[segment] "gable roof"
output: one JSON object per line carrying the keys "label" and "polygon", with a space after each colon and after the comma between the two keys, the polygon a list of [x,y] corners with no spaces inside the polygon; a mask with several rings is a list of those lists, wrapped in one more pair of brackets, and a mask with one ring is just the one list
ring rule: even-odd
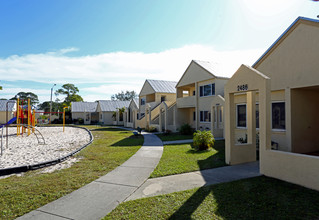
{"label": "gable roof", "polygon": [[111,100],[99,100],[98,102],[100,106],[102,112],[115,111],[120,108],[127,107],[129,106],[130,102],[131,101],[127,101]]}
{"label": "gable roof", "polygon": [[260,63],[273,52],[278,45],[295,29],[298,25],[302,23],[307,24],[319,24],[319,20],[303,17],[298,17],[283,33],[265,52],[262,55],[252,66],[253,68],[257,68]]}
{"label": "gable roof", "polygon": [[135,98],[131,100],[132,103],[133,101],[138,108],[139,106],[139,99],[137,98]]}
{"label": "gable roof", "polygon": [[98,103],[96,102],[71,102],[71,112],[96,112],[97,106]]}
{"label": "gable roof", "polygon": [[228,79],[230,78],[226,77],[215,75],[218,74],[217,64],[212,62],[206,61],[196,60],[192,60],[187,68],[178,82],[177,81],[176,87],[178,86],[188,71],[191,65],[195,64],[196,65],[202,69],[206,71],[204,72],[208,74],[208,78],[210,75],[212,78],[223,79]]}
{"label": "gable roof", "polygon": [[[10,102],[8,104],[8,111],[14,111],[16,106],[16,101],[14,100],[10,100]],[[0,100],[0,111],[2,111],[6,112],[6,105],[9,100]]]}
{"label": "gable roof", "polygon": [[173,81],[155,80],[151,80],[147,79],[146,81],[148,81],[151,86],[154,90],[155,92],[166,93],[176,93],[176,91],[175,87],[177,83],[178,82]]}
{"label": "gable roof", "polygon": [[131,100],[129,106],[129,108],[133,108],[131,107],[135,108],[134,107],[138,109],[139,109],[139,99],[135,98]]}

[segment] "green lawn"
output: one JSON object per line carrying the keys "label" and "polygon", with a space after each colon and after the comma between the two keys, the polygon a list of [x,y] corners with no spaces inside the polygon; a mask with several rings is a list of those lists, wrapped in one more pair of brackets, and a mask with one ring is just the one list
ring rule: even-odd
{"label": "green lawn", "polygon": [[262,176],[254,178],[204,187],[165,195],[147,198],[126,202],[121,204],[103,219],[232,219],[236,220],[241,219],[319,219],[319,192],[288,183],[278,180]]}
{"label": "green lawn", "polygon": [[158,137],[163,141],[167,141],[182,140],[193,139],[193,135],[182,135],[178,133],[174,133],[167,135],[161,134],[157,134]]}
{"label": "green lawn", "polygon": [[65,195],[85,185],[112,170],[124,162],[136,152],[143,143],[143,136],[137,137],[132,136],[132,132],[113,128],[90,126],[85,126],[91,130],[94,137],[94,142],[75,156],[84,158],[70,168],[46,174],[40,174],[39,171],[30,171],[26,173],[21,177],[14,176],[4,179],[0,179],[0,219],[13,219],[44,205]]}
{"label": "green lawn", "polygon": [[213,149],[206,151],[196,151],[191,148],[191,144],[169,145],[164,145],[164,151],[161,159],[158,165],[151,175],[151,178],[170,175],[183,173],[217,167],[225,166],[225,150],[224,141],[216,141]]}

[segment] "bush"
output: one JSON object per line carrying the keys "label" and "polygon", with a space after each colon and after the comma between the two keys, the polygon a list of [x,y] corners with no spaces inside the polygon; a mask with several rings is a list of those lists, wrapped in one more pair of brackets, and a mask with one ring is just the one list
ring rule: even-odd
{"label": "bush", "polygon": [[153,126],[149,126],[151,127],[147,126],[145,130],[145,131],[150,132],[157,132],[157,128]]}
{"label": "bush", "polygon": [[80,125],[83,125],[84,123],[84,119],[80,118],[79,117],[78,121]]}
{"label": "bush", "polygon": [[166,130],[165,130],[163,134],[165,135],[163,136],[167,136],[171,134],[172,132],[172,131],[168,129]]}
{"label": "bush", "polygon": [[194,133],[193,142],[193,147],[197,150],[206,150],[214,146],[215,140],[213,134],[212,135],[211,131],[199,131],[198,129],[198,131]]}
{"label": "bush", "polygon": [[189,135],[193,134],[194,130],[190,125],[186,123],[187,124],[184,124],[180,127],[179,132],[180,130],[180,134],[185,135]]}

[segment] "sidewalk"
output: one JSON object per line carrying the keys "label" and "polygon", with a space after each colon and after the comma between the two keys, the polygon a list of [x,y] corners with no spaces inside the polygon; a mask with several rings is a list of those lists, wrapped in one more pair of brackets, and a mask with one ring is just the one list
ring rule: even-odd
{"label": "sidewalk", "polygon": [[149,179],[136,191],[132,195],[126,199],[126,201],[133,200],[141,198],[148,197],[165,194],[191,189],[196,187],[200,187],[215,184],[229,182],[242,179],[260,176],[259,169],[259,162],[254,162],[250,163],[243,164],[210,169],[187,173],[168,176],[156,178]]}
{"label": "sidewalk", "polygon": [[18,218],[24,220],[30,219],[34,220],[41,219],[57,220],[68,219],[100,219],[106,215],[127,198],[143,184],[148,178],[157,165],[162,155],[163,149],[162,141],[155,134],[143,133],[144,139],[144,144],[132,157],[120,166],[104,176],[73,192],[61,198]]}

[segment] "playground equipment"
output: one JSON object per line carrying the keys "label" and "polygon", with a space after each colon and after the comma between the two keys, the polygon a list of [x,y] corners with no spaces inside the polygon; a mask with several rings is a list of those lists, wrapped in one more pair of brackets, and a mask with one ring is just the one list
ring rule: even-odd
{"label": "playground equipment", "polygon": [[[36,124],[35,113],[42,113],[44,112],[37,112],[33,109],[33,111],[30,104],[30,99],[26,100],[21,100],[18,97],[17,102],[17,107],[15,115],[16,116],[9,120],[8,111],[8,103],[15,103],[15,101],[11,101],[9,100],[6,104],[6,119],[7,123],[0,125],[1,133],[1,157],[3,153],[3,128],[6,127],[6,148],[8,148],[8,127],[15,122],[16,122],[17,130],[17,136],[22,135],[27,132],[28,137],[32,132],[37,137],[38,143],[43,145],[45,144],[45,140],[43,136],[39,130],[35,127]],[[64,107],[63,110],[63,133],[65,130],[65,109],[69,107]],[[48,113],[52,113],[62,114],[62,112],[50,112]],[[23,104],[27,102],[27,105]],[[21,101],[21,104],[20,106],[20,102]],[[44,113],[47,113],[49,112],[45,112]]]}

